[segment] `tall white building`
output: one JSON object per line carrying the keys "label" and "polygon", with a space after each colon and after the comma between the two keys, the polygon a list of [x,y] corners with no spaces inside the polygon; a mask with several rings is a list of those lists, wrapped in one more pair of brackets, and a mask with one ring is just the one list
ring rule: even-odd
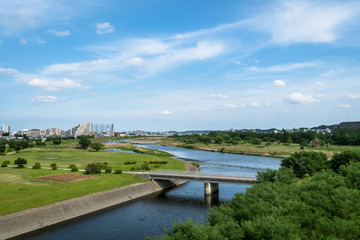
{"label": "tall white building", "polygon": [[1,131],[5,133],[10,133],[10,125],[2,124],[1,127]]}
{"label": "tall white building", "polygon": [[83,136],[90,135],[90,134],[92,131],[92,123],[88,122],[89,123],[81,123],[77,126],[73,128],[72,129],[71,134],[76,137],[79,136]]}

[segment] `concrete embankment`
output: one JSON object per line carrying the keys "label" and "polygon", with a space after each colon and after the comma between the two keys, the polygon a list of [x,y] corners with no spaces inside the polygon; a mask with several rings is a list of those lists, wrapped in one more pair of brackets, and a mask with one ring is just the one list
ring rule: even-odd
{"label": "concrete embankment", "polygon": [[46,206],[31,209],[20,212],[7,215],[0,217],[0,239],[5,239],[13,237],[39,229],[48,226],[68,220],[78,217],[116,205],[128,202],[134,199],[154,193],[170,188],[176,185],[172,182],[167,181],[157,182],[153,181],[151,182],[141,183],[94,194],[72,199]]}

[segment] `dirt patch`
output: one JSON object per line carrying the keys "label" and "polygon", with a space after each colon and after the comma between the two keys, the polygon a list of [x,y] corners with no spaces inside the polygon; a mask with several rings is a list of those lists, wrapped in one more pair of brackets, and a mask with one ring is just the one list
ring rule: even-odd
{"label": "dirt patch", "polygon": [[62,174],[60,175],[55,175],[40,177],[34,178],[36,179],[50,181],[66,182],[70,182],[74,181],[90,179],[92,178],[96,178],[96,176],[92,176],[75,174]]}

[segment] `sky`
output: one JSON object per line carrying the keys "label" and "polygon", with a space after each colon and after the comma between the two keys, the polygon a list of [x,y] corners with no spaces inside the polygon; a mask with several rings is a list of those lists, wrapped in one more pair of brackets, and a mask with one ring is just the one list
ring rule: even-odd
{"label": "sky", "polygon": [[58,127],[67,130],[81,122],[91,122],[101,124],[113,123],[116,131],[146,130],[151,131],[218,130],[252,128],[289,128],[308,127],[360,120],[360,1],[318,1],[310,0],[288,1],[228,0],[224,1],[154,0],[0,0],[0,124],[9,124],[12,130]]}

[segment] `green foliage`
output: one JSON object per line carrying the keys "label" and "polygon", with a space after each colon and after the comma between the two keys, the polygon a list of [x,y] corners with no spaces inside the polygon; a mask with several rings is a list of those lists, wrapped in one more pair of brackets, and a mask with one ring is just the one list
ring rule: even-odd
{"label": "green foliage", "polygon": [[90,144],[90,147],[94,149],[96,151],[97,151],[101,150],[104,146],[102,143],[98,142],[94,142]]}
{"label": "green foliage", "polygon": [[84,137],[77,137],[80,139],[79,142],[79,148],[83,149],[87,149],[90,145],[91,144],[91,140],[89,140],[89,138],[82,136]]}
{"label": "green foliage", "polygon": [[140,170],[145,170],[143,171],[150,170],[150,168],[148,162],[144,162],[140,167]]}
{"label": "green foliage", "polygon": [[110,166],[106,166],[105,169],[105,173],[111,173],[112,172],[112,168]]}
{"label": "green foliage", "polygon": [[5,163],[5,160],[1,165],[1,167],[7,167],[8,165],[9,164]]}
{"label": "green foliage", "polygon": [[92,164],[88,164],[85,169],[85,174],[99,174],[101,173],[101,169],[102,169],[101,165],[97,163],[90,163]]}
{"label": "green foliage", "polygon": [[74,164],[70,164],[69,167],[72,173],[73,172],[77,172],[78,171],[78,167]]}
{"label": "green foliage", "polygon": [[114,172],[114,174],[121,174],[122,172],[122,170],[120,169],[116,169]]}
{"label": "green foliage", "polygon": [[33,169],[41,169],[41,164],[37,162],[36,162],[32,168]]}
{"label": "green foliage", "polygon": [[324,153],[318,152],[307,152],[304,151],[300,152],[296,152],[289,157],[282,160],[281,166],[285,168],[289,168],[292,169],[296,176],[300,178],[303,178],[305,174],[309,174],[311,176],[315,173],[323,169],[326,169],[327,165],[327,157]]}
{"label": "green foliage", "polygon": [[343,151],[345,152],[334,154],[334,156],[332,158],[329,163],[331,169],[335,171],[337,173],[341,165],[347,166],[349,163],[360,162],[360,152],[356,151]]}
{"label": "green foliage", "polygon": [[138,163],[135,161],[127,161],[123,164],[128,165],[130,165]]}
{"label": "green foliage", "polygon": [[57,164],[55,163],[51,163],[50,166],[52,169],[53,170],[57,170]]}
{"label": "green foliage", "polygon": [[262,183],[263,182],[275,182],[277,174],[277,170],[273,170],[268,168],[267,170],[263,172],[261,171],[258,172],[257,175],[258,182]]}
{"label": "green foliage", "polygon": [[27,164],[27,160],[23,158],[19,158],[21,157],[17,158],[14,162],[15,165],[18,165],[18,168],[24,168],[24,164],[25,165]]}
{"label": "green foliage", "polygon": [[60,145],[61,143],[61,139],[54,139],[53,142],[54,145]]}
{"label": "green foliage", "polygon": [[0,154],[5,154],[6,148],[5,144],[4,143],[0,143]]}

